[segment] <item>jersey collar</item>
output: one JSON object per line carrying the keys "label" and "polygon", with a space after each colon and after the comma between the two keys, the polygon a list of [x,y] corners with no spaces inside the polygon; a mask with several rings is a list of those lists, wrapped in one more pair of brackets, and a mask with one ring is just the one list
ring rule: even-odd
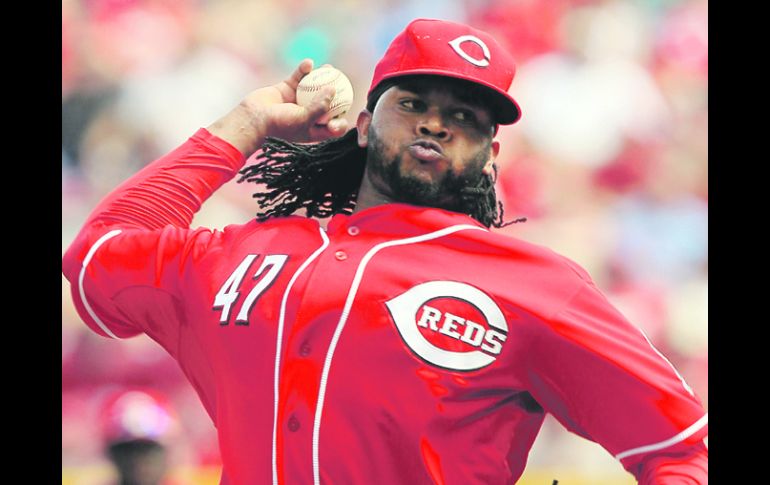
{"label": "jersey collar", "polygon": [[426,232],[460,224],[470,224],[486,229],[482,224],[468,215],[436,208],[419,206],[402,203],[389,203],[372,207],[350,214],[337,214],[332,217],[327,227],[327,232],[331,234],[355,225],[360,229],[382,233],[392,233],[396,236],[415,232]]}

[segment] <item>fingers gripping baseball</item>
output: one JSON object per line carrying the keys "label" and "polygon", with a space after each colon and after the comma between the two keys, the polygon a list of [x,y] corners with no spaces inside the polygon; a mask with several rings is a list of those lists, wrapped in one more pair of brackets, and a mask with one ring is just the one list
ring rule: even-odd
{"label": "fingers gripping baseball", "polygon": [[348,127],[347,119],[330,119],[329,111],[335,94],[335,89],[331,86],[325,86],[319,89],[314,94],[309,102],[305,101],[302,105],[298,103],[297,91],[301,81],[313,70],[313,61],[309,59],[304,59],[288,78],[281,82],[268,88],[269,92],[261,93],[259,89],[253,93],[255,104],[265,118],[266,135],[278,137],[293,141],[317,141],[336,136],[340,136],[346,132]]}
{"label": "fingers gripping baseball", "polygon": [[292,102],[283,103],[270,106],[265,110],[266,124],[266,135],[282,138],[291,141],[319,141],[330,137],[343,135],[347,128],[347,121],[343,119],[329,120],[329,109],[335,92],[333,88],[325,88],[320,90],[310,103],[306,106],[300,106]]}
{"label": "fingers gripping baseball", "polygon": [[352,88],[348,79],[339,71],[329,64],[324,64],[321,68],[314,70],[312,60],[304,59],[286,83],[293,91],[295,104],[305,108],[308,117],[310,138],[314,140],[324,139],[333,136],[340,136],[346,132],[348,128],[347,120],[338,117],[346,112],[352,102]]}
{"label": "fingers gripping baseball", "polygon": [[317,90],[309,103],[302,106],[297,103],[297,90],[301,80],[313,70],[313,61],[305,58],[286,79],[276,84],[254,90],[245,97],[237,107],[208,127],[210,132],[228,141],[243,153],[248,156],[259,147],[268,135],[294,142],[320,141],[329,138],[343,135],[348,130],[348,122],[344,118],[333,118],[329,113],[335,90],[331,87]]}
{"label": "fingers gripping baseball", "polygon": [[283,98],[284,102],[296,103],[296,94],[297,88],[300,82],[307,74],[313,70],[314,63],[312,59],[307,58],[302,60],[297,67],[287,79],[275,86],[280,91]]}
{"label": "fingers gripping baseball", "polygon": [[328,86],[320,89],[319,92],[305,108],[307,112],[311,139],[316,140],[325,139],[334,136],[340,136],[346,132],[348,125],[347,120],[340,118],[331,119],[330,108],[336,91],[334,87]]}

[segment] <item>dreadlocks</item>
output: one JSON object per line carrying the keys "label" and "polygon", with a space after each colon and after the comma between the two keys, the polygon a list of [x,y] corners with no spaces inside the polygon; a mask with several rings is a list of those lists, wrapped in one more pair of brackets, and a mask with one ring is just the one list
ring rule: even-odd
{"label": "dreadlocks", "polygon": [[352,213],[364,172],[366,155],[366,149],[357,146],[357,129],[352,129],[341,137],[331,139],[315,144],[296,144],[268,136],[257,163],[241,170],[242,177],[237,182],[247,181],[266,185],[267,191],[253,194],[261,209],[268,209],[256,215],[260,222],[271,217],[290,215],[300,209],[305,209],[308,217],[326,218],[338,213]]}
{"label": "dreadlocks", "polygon": [[[253,195],[262,211],[257,213],[257,220],[263,221],[273,217],[288,216],[304,208],[307,217],[326,218],[338,213],[351,214],[354,208],[365,169],[366,149],[357,145],[357,129],[353,128],[341,137],[329,139],[316,144],[299,144],[272,137],[267,137],[256,163],[241,170],[239,183],[245,181],[265,185],[266,189]],[[504,227],[517,222],[524,222],[527,218],[520,218],[507,222],[503,222],[503,204],[497,199],[494,187],[498,169],[494,165],[494,176],[482,176],[476,185],[461,189],[461,212],[471,216],[485,226]],[[381,94],[397,83],[403,82],[404,78],[397,80],[387,80],[379,85],[369,96],[367,108],[371,113]]]}

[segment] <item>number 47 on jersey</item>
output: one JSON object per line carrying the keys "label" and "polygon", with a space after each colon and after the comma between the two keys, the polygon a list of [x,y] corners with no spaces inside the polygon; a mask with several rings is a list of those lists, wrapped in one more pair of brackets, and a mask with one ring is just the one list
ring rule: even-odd
{"label": "number 47 on jersey", "polygon": [[[235,325],[248,325],[250,313],[260,295],[271,286],[288,259],[288,255],[266,255],[261,264],[251,278],[259,281],[252,289],[243,301],[235,318]],[[247,272],[259,255],[255,254],[248,254],[224,283],[214,298],[213,310],[221,310],[220,325],[227,325],[232,307],[236,304],[240,294],[239,290]]]}

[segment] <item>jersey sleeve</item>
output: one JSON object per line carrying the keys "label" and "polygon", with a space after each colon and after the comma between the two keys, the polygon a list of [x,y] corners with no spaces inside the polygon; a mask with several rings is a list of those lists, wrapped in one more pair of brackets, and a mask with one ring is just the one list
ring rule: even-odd
{"label": "jersey sleeve", "polygon": [[642,484],[686,483],[691,484],[707,483],[707,450],[703,440],[707,434],[707,415],[699,399],[665,356],[658,351],[640,329],[627,320],[607,299],[584,272],[580,270],[582,282],[575,295],[535,333],[528,363],[528,372],[534,398],[567,429],[604,447]]}
{"label": "jersey sleeve", "polygon": [[174,355],[180,325],[184,318],[184,271],[193,260],[214,249],[221,237],[220,232],[202,228],[192,230],[188,227],[202,203],[218,188],[233,177],[246,160],[238,150],[202,128],[180,147],[148,165],[105,197],[91,214],[63,256],[62,271],[70,283],[73,301],[80,316],[93,331],[105,337],[124,338],[146,333]]}

